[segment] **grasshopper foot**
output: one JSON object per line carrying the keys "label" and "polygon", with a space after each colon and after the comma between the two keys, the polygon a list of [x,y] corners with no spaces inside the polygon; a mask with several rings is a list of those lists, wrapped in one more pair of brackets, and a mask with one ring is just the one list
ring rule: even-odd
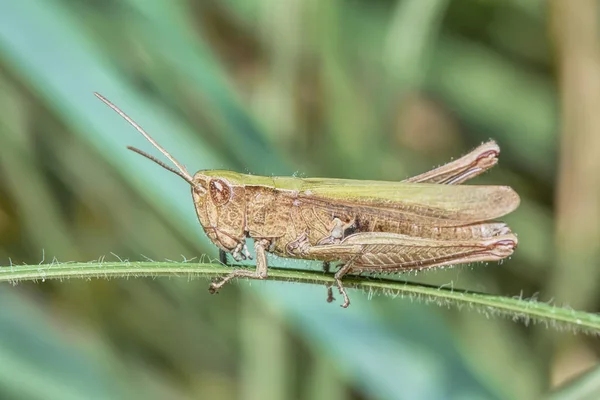
{"label": "grasshopper foot", "polygon": [[344,300],[343,304],[340,306],[343,308],[347,308],[350,304],[350,300],[346,292],[345,288],[341,285],[341,281],[338,281],[338,288],[341,295],[343,296]]}
{"label": "grasshopper foot", "polygon": [[211,283],[209,287],[209,294],[216,294],[226,283],[235,278],[241,276],[247,276],[254,273],[248,271],[235,270],[225,277],[219,280],[216,280]]}
{"label": "grasshopper foot", "polygon": [[212,282],[209,287],[209,289],[208,289],[210,294],[216,294],[222,286],[221,282]]}

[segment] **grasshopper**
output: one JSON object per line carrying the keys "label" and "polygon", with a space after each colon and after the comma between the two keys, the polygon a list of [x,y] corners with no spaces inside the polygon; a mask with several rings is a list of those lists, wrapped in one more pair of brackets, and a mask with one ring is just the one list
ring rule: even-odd
{"label": "grasshopper", "polygon": [[[247,238],[253,238],[256,260],[256,271],[237,269],[209,286],[210,293],[215,293],[230,280],[241,277],[265,280],[268,276],[267,252],[284,257],[323,261],[327,265],[331,262],[342,262],[334,277],[335,283],[344,300],[342,307],[347,308],[351,303],[341,280],[346,274],[403,272],[464,263],[501,260],[511,255],[519,242],[506,223],[492,221],[515,210],[520,202],[518,194],[508,186],[459,186],[464,182],[481,174],[498,163],[499,147],[492,141],[483,144],[461,158],[425,173],[399,182],[370,181],[322,178],[270,177],[249,175],[226,170],[200,170],[193,175],[135,122],[116,106],[96,92],[98,98],[119,114],[175,165],[176,169],[137,148],[127,147],[184,179],[190,185],[197,216],[207,236],[222,252],[230,253],[235,260],[251,258],[246,243]],[[332,300],[330,286],[328,300]]]}

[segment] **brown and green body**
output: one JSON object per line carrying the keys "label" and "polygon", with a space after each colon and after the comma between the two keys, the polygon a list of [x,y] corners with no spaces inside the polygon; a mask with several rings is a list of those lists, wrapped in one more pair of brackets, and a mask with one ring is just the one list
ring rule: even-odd
{"label": "brown and green body", "polygon": [[[509,188],[479,186],[475,187],[458,186],[450,188],[432,184],[390,183],[377,181],[326,180],[333,183],[336,191],[322,190],[322,180],[280,177],[266,177],[240,174],[230,171],[211,170],[198,172],[193,180],[198,184],[208,188],[208,195],[191,190],[199,220],[209,238],[223,250],[237,255],[236,248],[241,250],[247,237],[270,242],[268,251],[280,256],[332,261],[345,259],[324,253],[311,253],[307,248],[338,244],[348,237],[365,233],[391,233],[432,240],[457,240],[482,239],[510,232],[504,223],[490,223],[484,222],[510,211],[517,199],[515,193]],[[370,190],[396,191],[406,197],[405,201],[393,201],[369,195]],[[458,201],[471,202],[473,207],[455,210],[449,208]],[[353,192],[352,197],[346,199],[340,194],[341,187]],[[423,203],[433,196],[436,205]],[[365,189],[364,196],[357,196],[357,190]],[[489,203],[496,203],[496,207],[488,207]],[[503,201],[505,207],[498,207]]]}
{"label": "brown and green body", "polygon": [[199,171],[193,176],[134,122],[105,98],[97,96],[126,119],[178,167],[176,171],[138,149],[132,149],[182,177],[191,185],[193,198],[199,221],[211,241],[238,260],[249,257],[246,240],[254,238],[257,271],[235,270],[219,282],[211,284],[211,291],[215,292],[228,281],[237,277],[267,279],[266,251],[280,256],[325,261],[339,261],[343,264],[335,276],[337,285],[344,298],[344,307],[348,306],[349,300],[341,281],[344,274],[366,272],[388,273],[479,261],[494,261],[510,256],[517,244],[517,238],[504,223],[491,221],[512,211],[519,205],[519,197],[511,188],[502,186],[458,186],[495,165],[499,149],[494,142],[486,143],[454,162],[402,182],[363,181],[339,179],[253,176],[224,170]]}

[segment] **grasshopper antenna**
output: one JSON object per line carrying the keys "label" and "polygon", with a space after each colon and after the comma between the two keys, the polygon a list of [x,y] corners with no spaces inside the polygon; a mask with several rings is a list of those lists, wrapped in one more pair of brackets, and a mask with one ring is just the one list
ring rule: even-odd
{"label": "grasshopper antenna", "polygon": [[93,94],[122,117],[140,133],[156,148],[170,160],[177,168],[177,170],[167,165],[163,162],[143,151],[129,145],[127,148],[147,158],[167,170],[179,176],[195,188],[199,186],[194,182],[192,177],[185,167],[180,163],[167,151],[161,146],[140,126],[132,119],[115,105],[107,99],[95,91]]}
{"label": "grasshopper antenna", "polygon": [[131,146],[127,146],[127,150],[128,149],[145,157],[167,170],[179,176],[188,182],[191,186],[196,186],[190,178],[183,173],[169,166],[155,157],[137,148]]}

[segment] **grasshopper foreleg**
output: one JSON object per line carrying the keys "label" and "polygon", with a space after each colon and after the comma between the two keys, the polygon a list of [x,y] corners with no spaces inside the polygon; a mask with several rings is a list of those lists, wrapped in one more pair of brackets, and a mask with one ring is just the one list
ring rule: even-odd
{"label": "grasshopper foreleg", "polygon": [[233,271],[225,277],[220,280],[221,281],[211,283],[208,291],[212,294],[217,293],[220,288],[232,279],[243,277],[263,280],[267,278],[268,274],[268,268],[266,256],[266,249],[271,243],[265,239],[255,240],[256,264],[256,271],[251,271],[238,269]]}

